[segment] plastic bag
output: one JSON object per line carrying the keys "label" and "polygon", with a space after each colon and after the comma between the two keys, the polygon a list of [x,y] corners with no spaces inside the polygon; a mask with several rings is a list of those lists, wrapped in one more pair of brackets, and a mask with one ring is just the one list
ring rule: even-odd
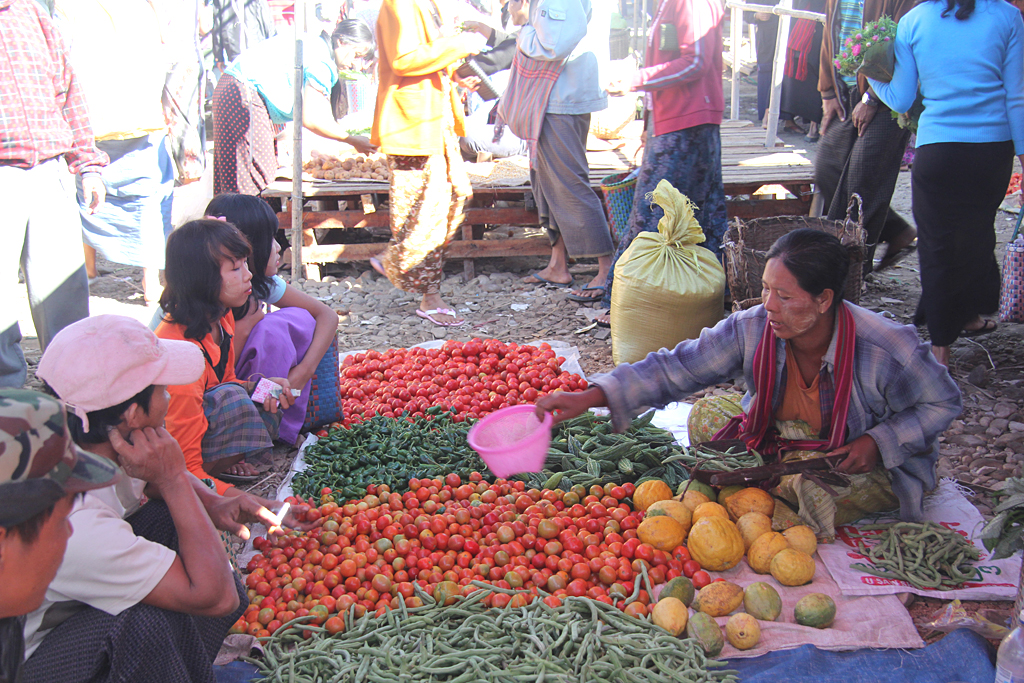
{"label": "plastic bag", "polygon": [[623,254],[616,265],[612,291],[611,324],[612,353],[615,364],[640,361],[650,352],[673,347],[680,341],[697,337],[703,328],[715,325],[722,317],[724,310],[725,270],[712,252],[697,245],[705,241],[704,233],[694,216],[694,204],[666,181],[661,179],[655,191],[647,196],[664,209],[664,216],[660,219],[657,232],[641,232]]}
{"label": "plastic bag", "polygon": [[994,614],[992,610],[980,610],[973,616],[969,615],[959,600],[955,599],[934,613],[929,622],[922,624],[923,628],[945,633],[949,633],[960,628],[966,628],[986,638],[993,640],[1002,640],[1009,632],[1008,621],[1004,615]]}
{"label": "plastic bag", "polygon": [[886,83],[890,82],[893,76],[895,65],[894,41],[888,41],[874,44],[864,50],[862,63],[858,70],[859,74]]}

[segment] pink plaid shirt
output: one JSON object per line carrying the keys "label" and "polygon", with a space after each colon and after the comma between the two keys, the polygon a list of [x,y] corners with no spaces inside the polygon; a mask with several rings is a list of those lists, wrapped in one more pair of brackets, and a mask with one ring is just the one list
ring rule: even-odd
{"label": "pink plaid shirt", "polygon": [[0,0],[0,99],[0,164],[28,168],[63,154],[72,173],[99,172],[109,161],[105,153],[96,148],[84,96],[68,60],[67,52],[60,34],[35,0]]}

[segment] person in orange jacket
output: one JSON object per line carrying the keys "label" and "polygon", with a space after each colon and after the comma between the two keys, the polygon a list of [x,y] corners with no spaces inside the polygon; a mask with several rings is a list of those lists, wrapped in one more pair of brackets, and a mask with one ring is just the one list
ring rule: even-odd
{"label": "person in orange jacket", "polygon": [[477,32],[456,32],[453,21],[435,0],[384,0],[376,25],[379,54],[379,85],[371,140],[387,157],[390,174],[390,224],[393,238],[384,252],[370,261],[373,267],[401,290],[423,296],[416,314],[434,324],[447,327],[465,324],[465,320],[440,297],[445,248],[464,221],[464,205],[473,192],[460,153],[459,136],[466,135],[462,110],[452,79],[453,68],[457,61],[479,52],[485,41]]}

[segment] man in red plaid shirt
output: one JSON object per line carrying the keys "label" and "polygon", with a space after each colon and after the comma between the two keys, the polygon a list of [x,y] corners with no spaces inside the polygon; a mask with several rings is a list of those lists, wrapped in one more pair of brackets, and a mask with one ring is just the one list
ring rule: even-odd
{"label": "man in red plaid shirt", "polygon": [[95,146],[85,101],[68,60],[64,43],[53,24],[35,0],[0,0],[0,131],[0,204],[5,208],[0,227],[0,302],[0,386],[21,387],[26,379],[27,367],[20,345],[21,337],[15,304],[19,265],[24,275],[35,329],[42,350],[64,326],[88,316],[88,286],[73,174],[80,174],[87,203],[92,211],[104,202],[105,191],[100,172],[108,157]]}

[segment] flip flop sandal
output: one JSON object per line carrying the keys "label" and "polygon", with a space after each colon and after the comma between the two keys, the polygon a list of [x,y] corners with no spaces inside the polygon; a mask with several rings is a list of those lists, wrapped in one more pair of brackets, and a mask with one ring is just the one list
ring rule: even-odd
{"label": "flip flop sandal", "polygon": [[541,284],[557,288],[568,288],[573,286],[574,280],[567,283],[562,283],[549,280],[543,277],[538,273],[534,273],[527,277],[532,277],[538,281],[537,283],[523,283],[526,284]]}
{"label": "flip flop sandal", "polygon": [[439,309],[432,309],[428,311],[423,311],[417,307],[416,312],[418,316],[438,326],[445,327],[457,327],[463,325],[467,322],[465,319],[451,322],[445,322],[437,320],[433,316],[439,314],[457,317],[457,313],[452,309],[445,308]]}
{"label": "flip flop sandal", "polygon": [[873,270],[877,272],[891,267],[908,255],[916,250],[917,243],[916,238],[911,243],[892,254],[887,253]]}
{"label": "flip flop sandal", "polygon": [[582,292],[591,291],[596,291],[601,293],[597,296],[587,296],[571,292],[565,297],[575,302],[585,303],[598,302],[602,300],[607,290],[606,286],[587,286],[582,288]]}
{"label": "flip flop sandal", "polygon": [[611,328],[610,322],[603,321],[599,317],[594,319],[594,321],[598,327],[607,328]]}
{"label": "flip flop sandal", "polygon": [[384,277],[387,277],[385,272],[381,263],[377,257],[370,257],[369,261],[371,266],[375,272]]}
{"label": "flip flop sandal", "polygon": [[810,142],[818,142],[820,139],[820,133],[816,133],[812,134],[808,134],[804,136],[805,141]]}
{"label": "flip flop sandal", "polygon": [[960,336],[963,337],[974,337],[989,334],[998,330],[998,323],[991,319],[985,319],[982,326],[974,330],[963,330]]}

